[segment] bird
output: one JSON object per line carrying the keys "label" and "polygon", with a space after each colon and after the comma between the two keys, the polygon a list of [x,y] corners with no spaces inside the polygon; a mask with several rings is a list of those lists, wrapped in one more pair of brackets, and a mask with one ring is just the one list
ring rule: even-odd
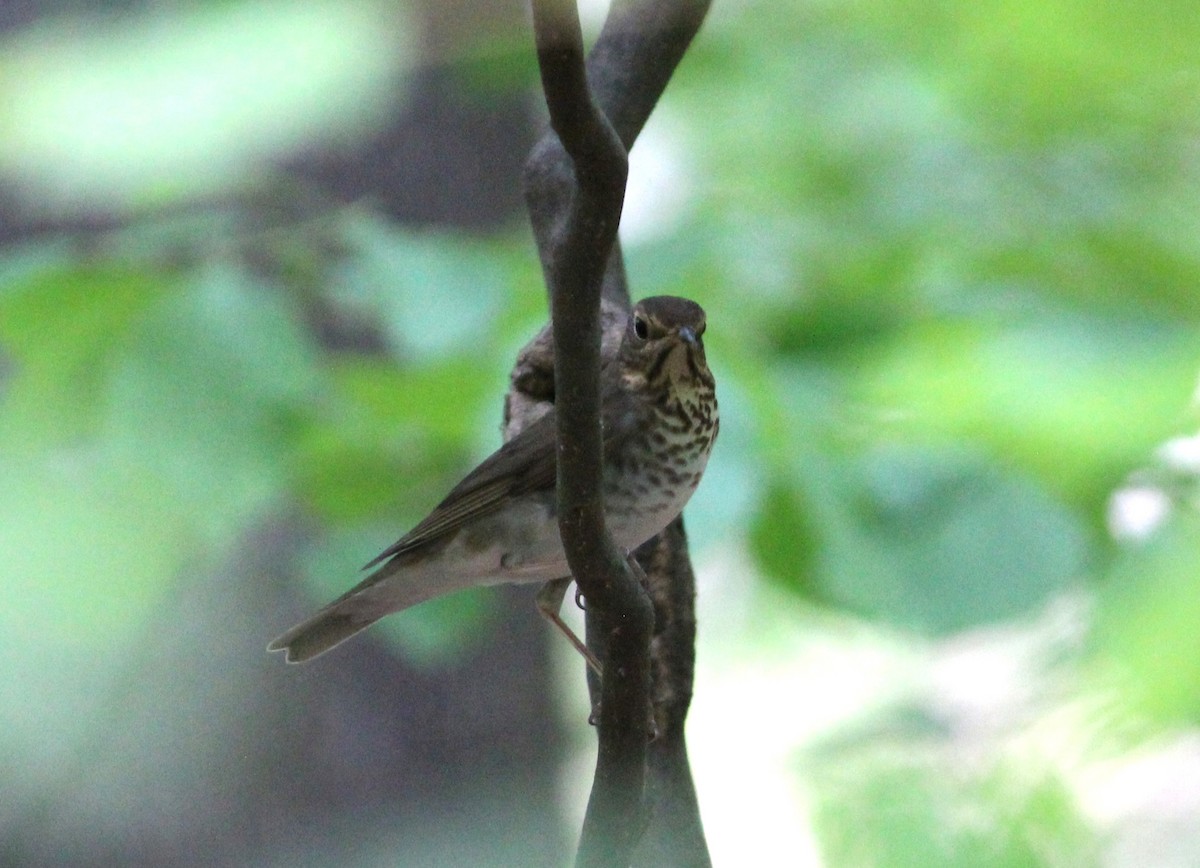
{"label": "bird", "polygon": [[[556,511],[556,421],[553,407],[478,465],[415,527],[363,567],[374,570],[359,584],[270,643],[267,651],[285,651],[287,663],[301,663],[325,653],[385,616],[442,595],[470,587],[506,583],[545,583],[565,590],[570,573],[559,535]],[[601,370],[602,483],[606,523],[616,545],[628,554],[662,530],[679,515],[699,484],[720,428],[714,377],[707,364],[703,340],[707,315],[697,302],[674,296],[654,296],[639,301],[631,310],[616,354]],[[559,590],[552,615],[539,597],[539,608],[586,654],[580,642],[556,617],[563,590]]]}

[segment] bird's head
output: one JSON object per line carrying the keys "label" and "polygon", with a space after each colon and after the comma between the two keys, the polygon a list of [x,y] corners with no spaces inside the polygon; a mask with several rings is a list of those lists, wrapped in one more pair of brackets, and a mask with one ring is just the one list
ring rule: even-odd
{"label": "bird's head", "polygon": [[696,388],[702,385],[712,388],[712,376],[707,367],[703,339],[707,318],[702,307],[691,300],[672,296],[656,296],[641,300],[632,309],[620,349],[621,373],[629,380],[636,380],[652,388],[668,380],[675,387]]}

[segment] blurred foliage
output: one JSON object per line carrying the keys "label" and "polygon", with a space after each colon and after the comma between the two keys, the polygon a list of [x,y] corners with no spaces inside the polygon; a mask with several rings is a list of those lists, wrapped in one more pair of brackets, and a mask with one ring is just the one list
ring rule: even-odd
{"label": "blurred foliage", "polygon": [[[146,558],[149,582],[160,587],[200,550],[218,551],[238,537],[238,529],[292,497],[335,530],[388,521],[375,547],[405,521],[414,522],[439,488],[495,438],[506,372],[489,361],[501,357],[538,324],[532,308],[503,313],[497,298],[509,275],[526,273],[505,250],[471,255],[453,240],[396,235],[390,247],[378,236],[363,244],[364,220],[352,210],[313,231],[312,246],[337,245],[342,251],[305,274],[288,256],[294,238],[214,229],[218,236],[129,254],[128,238],[116,234],[94,251],[47,260],[8,281],[0,300],[0,333],[12,370],[6,386],[0,449],[29,463],[5,462],[16,478],[4,491],[12,520],[2,524],[27,542],[9,548],[29,555],[30,543],[48,546],[25,574],[33,585],[52,585],[53,539],[102,539],[120,511],[84,506],[58,516],[54,497],[42,493],[43,510],[30,510],[29,486],[78,488],[69,500],[89,496],[142,503],[127,516],[136,525],[118,535]],[[393,355],[332,353],[320,347],[311,326],[316,303],[335,306],[338,316],[381,328]],[[390,268],[459,298],[476,297],[478,304],[451,309],[417,293],[389,298],[377,273],[384,245]],[[123,561],[88,566],[98,581],[72,584],[102,595],[142,574]],[[157,560],[153,543],[176,522],[184,538],[163,541],[174,563]],[[6,614],[28,625],[36,597],[24,597]],[[74,622],[55,607],[39,609],[51,624]],[[56,531],[35,533],[21,527],[37,515]],[[323,592],[345,583],[345,570],[327,579]],[[481,280],[481,260],[491,267],[488,280]],[[320,300],[309,292],[320,283]]]}
{"label": "blurred foliage", "polygon": [[[744,538],[762,574],[804,600],[929,638],[1028,614],[1062,593],[1095,593],[1097,628],[1085,656],[1092,689],[1115,692],[1129,713],[1166,727],[1200,723],[1194,496],[1172,493],[1170,514],[1150,538],[1116,543],[1108,523],[1112,494],[1152,463],[1156,447],[1195,426],[1189,407],[1200,358],[1200,174],[1196,158],[1200,16],[1186,3],[863,3],[719,4],[663,103],[692,194],[672,225],[627,247],[635,291],[691,295],[710,311],[709,356],[721,382],[722,440],[688,519],[696,550]],[[308,143],[359,135],[402,82],[409,32],[382,36],[370,4],[208,4],[174,41],[134,60],[106,28],[47,27],[9,39],[0,70],[0,171],[33,213],[87,213],[99,204],[138,216],[120,231],[27,242],[0,255],[0,566],[9,595],[0,615],[0,662],[31,699],[0,708],[0,744],[26,773],[45,755],[41,701],[65,742],[88,693],[50,700],[40,685],[47,665],[66,683],[81,653],[93,672],[151,635],[158,605],[198,564],[219,563],[263,517],[298,509],[318,527],[301,569],[315,604],[347,587],[357,566],[422,514],[461,471],[497,444],[499,407],[513,355],[545,317],[538,265],[525,231],[482,239],[397,228],[366,203],[276,225],[254,203],[291,196],[265,158]],[[946,777],[946,765],[867,756],[835,780],[819,777],[818,833],[831,864],[960,865],[1088,864],[1094,843],[1054,772],[1029,781],[1007,764]],[[487,621],[487,596],[465,594],[405,615],[386,627],[402,651],[432,665]],[[469,91],[533,85],[529,57],[506,48],[462,58],[460,76]],[[169,95],[197,80],[214,90],[180,127]],[[321,340],[332,326],[365,338],[351,350]],[[245,61],[246,17],[257,23],[255,63]],[[240,56],[233,87],[208,76]],[[233,206],[203,205],[214,189],[232,197]],[[141,46],[144,21],[121,31]]]}
{"label": "blurred foliage", "polygon": [[[1073,582],[1106,579],[1128,555],[1114,546],[1104,522],[1111,494],[1167,439],[1188,429],[1198,354],[1200,254],[1194,202],[1200,189],[1191,154],[1196,117],[1176,102],[1181,91],[1195,98],[1200,72],[1179,34],[1200,35],[1200,16],[1182,13],[1170,26],[1126,3],[1122,16],[1070,0],[1043,6],[862,3],[836,9],[798,4],[787,17],[765,9],[742,9],[710,30],[691,55],[667,109],[682,124],[719,104],[724,118],[688,144],[704,175],[712,173],[687,227],[641,257],[668,256],[712,311],[714,354],[751,393],[752,415],[728,418],[722,430],[753,424],[767,484],[749,535],[766,572],[812,598],[908,626],[941,631],[1013,615]],[[1163,41],[1127,57],[1127,27]]]}
{"label": "blurred foliage", "polygon": [[[687,144],[694,160],[695,206],[676,234],[634,252],[634,277],[644,261],[655,276],[676,274],[674,289],[699,296],[710,309],[712,352],[727,395],[731,379],[748,392],[740,414],[724,413],[718,465],[740,447],[755,453],[750,513],[725,517],[729,526],[748,526],[750,549],[765,574],[805,599],[932,636],[1028,615],[1059,595],[1100,589],[1083,690],[1120,698],[1107,726],[1127,715],[1172,726],[1200,722],[1194,632],[1199,566],[1193,495],[1165,488],[1171,506],[1148,540],[1113,541],[1113,493],[1144,474],[1160,444],[1195,429],[1191,403],[1200,357],[1200,258],[1195,151],[1200,66],[1189,46],[1200,33],[1200,15],[1178,3],[1154,10],[1062,0],[1048,4],[796,4],[789,9],[744,6],[717,19],[690,56],[666,109],[677,124],[709,119]],[[1048,768],[1043,783],[1018,776],[1001,788],[965,768],[955,749],[929,765],[881,760],[866,747],[828,762],[851,765],[835,782],[817,775],[817,832],[831,865],[1088,865],[1100,858],[1075,790]],[[899,742],[897,752],[921,755],[926,738]],[[1196,480],[1195,457],[1182,473]]]}
{"label": "blurred foliage", "polygon": [[1098,849],[1089,829],[1079,820],[1068,787],[1050,775],[1028,781],[1029,764],[1010,761],[994,769],[973,769],[912,750],[889,752],[879,750],[855,757],[837,769],[818,770],[815,775],[822,780],[823,800],[818,809],[818,827],[829,863],[844,868],[901,868],[905,866],[936,868],[974,865],[1010,868],[1045,865],[1082,866],[1096,863]]}
{"label": "blurred foliage", "polygon": [[280,152],[320,142],[345,141],[373,128],[396,99],[405,95],[402,75],[416,57],[407,5],[364,0],[319,0],[301,5],[272,0],[245,0],[235,3],[186,3],[151,14],[115,16],[90,15],[44,21],[6,36],[0,54],[0,90],[5,96],[5,111],[0,117],[0,172],[18,181],[29,210],[71,211],[102,200],[106,209],[140,211],[254,182],[264,160]]}

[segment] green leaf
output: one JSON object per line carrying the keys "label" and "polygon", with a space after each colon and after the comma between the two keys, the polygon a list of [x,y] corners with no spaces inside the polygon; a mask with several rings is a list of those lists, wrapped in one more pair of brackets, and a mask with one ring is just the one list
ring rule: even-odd
{"label": "green leaf", "polygon": [[1081,579],[1092,551],[1086,524],[1029,479],[1001,469],[978,456],[948,448],[885,447],[856,460],[810,453],[802,467],[792,467],[776,477],[766,492],[751,531],[752,551],[766,573],[809,599],[909,629],[939,634],[1022,615]]}
{"label": "green leaf", "polygon": [[8,285],[0,295],[0,351],[10,357],[15,373],[0,397],[0,440],[8,449],[33,450],[55,443],[64,443],[94,432],[104,405],[105,384],[131,333],[152,306],[179,282],[177,276],[152,267],[129,263],[99,262],[73,265],[54,263]]}
{"label": "green leaf", "polygon": [[820,846],[829,865],[883,868],[1023,868],[1034,865],[1096,865],[1097,846],[1066,784],[1049,769],[1033,768],[1010,761],[982,771],[963,763],[951,749],[935,753],[928,744],[905,744],[898,750],[876,749],[823,759],[817,766],[816,828]]}
{"label": "green leaf", "polygon": [[775,479],[763,492],[758,512],[750,528],[749,538],[751,550],[759,567],[769,575],[782,581],[802,596],[819,599],[824,596],[818,577],[814,575],[821,539],[806,503],[795,487]]}
{"label": "green leaf", "polygon": [[148,468],[173,486],[173,494],[197,524],[218,538],[236,532],[254,511],[276,496],[284,478],[282,472],[294,438],[295,418],[310,399],[319,380],[314,354],[294,312],[277,294],[248,280],[238,269],[215,263],[186,287],[163,298],[127,339],[107,387],[107,410],[101,436],[115,458]]}
{"label": "green leaf", "polygon": [[1090,551],[1085,524],[1030,480],[945,448],[935,450],[885,449],[869,456],[864,463],[865,496],[862,502],[862,528],[885,558],[887,567],[870,575],[887,580],[874,588],[838,572],[832,589],[836,598],[855,599],[875,617],[938,633],[950,632],[976,624],[1020,616],[1074,584],[1084,573]]}
{"label": "green leaf", "polygon": [[40,272],[0,295],[0,339],[14,358],[16,371],[0,406],[0,426],[7,456],[0,502],[6,554],[2,572],[20,584],[11,610],[13,631],[29,631],[47,641],[68,641],[54,632],[68,630],[71,642],[119,644],[134,639],[185,563],[195,562],[201,539],[228,545],[263,505],[278,496],[292,419],[309,399],[317,376],[311,349],[293,311],[276,294],[247,280],[238,269],[216,262],[195,278],[119,262]]}
{"label": "green leaf", "polygon": [[470,351],[495,340],[493,325],[502,315],[509,288],[508,273],[500,266],[493,247],[468,237],[434,233],[418,234],[401,230],[363,212],[349,212],[341,217],[343,240],[352,253],[339,266],[333,290],[335,297],[343,304],[368,312],[369,319],[380,322],[397,357],[414,356],[424,361],[451,351]]}
{"label": "green leaf", "polygon": [[1158,723],[1172,725],[1200,723],[1200,657],[1196,650],[1196,625],[1200,623],[1200,595],[1197,591],[1197,578],[1200,574],[1200,518],[1187,510],[1177,515],[1148,540],[1127,545],[1108,577],[1099,600],[1095,671],[1107,687],[1117,684],[1132,709]]}
{"label": "green leaf", "polygon": [[[361,520],[387,509],[416,504],[431,508],[460,475],[469,469],[476,437],[486,415],[497,414],[478,365],[460,357],[419,367],[398,368],[386,359],[349,358],[337,359],[329,369],[331,393],[303,431],[296,469],[299,488],[309,505],[328,518],[339,520]],[[499,446],[499,433],[493,435],[493,446]]]}
{"label": "green leaf", "polygon": [[2,648],[10,653],[19,646],[67,645],[80,653],[120,650],[139,642],[153,611],[176,580],[176,568],[195,553],[195,539],[168,486],[142,467],[117,464],[97,452],[84,452],[64,461],[64,456],[48,456],[0,465],[0,568],[8,601],[0,613]]}
{"label": "green leaf", "polygon": [[973,439],[1025,467],[1062,495],[1098,512],[1110,489],[1158,443],[1172,435],[1193,388],[1198,355],[1189,331],[1149,320],[1105,319],[1077,313],[1000,326],[974,321],[930,323],[913,329],[856,361],[865,402],[895,411],[895,429]]}

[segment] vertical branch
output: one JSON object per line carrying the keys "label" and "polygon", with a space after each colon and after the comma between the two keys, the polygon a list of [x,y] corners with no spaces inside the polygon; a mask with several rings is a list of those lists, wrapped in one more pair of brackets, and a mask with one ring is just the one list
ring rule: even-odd
{"label": "vertical branch", "polygon": [[664,868],[671,866],[707,866],[711,864],[690,769],[684,727],[692,696],[695,656],[695,579],[690,562],[683,520],[680,516],[658,536],[639,547],[636,555],[648,579],[648,590],[654,605],[656,622],[651,647],[652,679],[651,699],[658,733],[648,749],[647,792],[651,820],[635,854],[634,865]]}
{"label": "vertical branch", "polygon": [[562,230],[550,248],[546,273],[551,296],[558,443],[557,490],[559,528],[568,566],[607,636],[620,635],[620,641],[609,642],[602,681],[597,766],[579,848],[579,865],[628,865],[641,832],[646,761],[647,711],[649,704],[649,643],[654,620],[651,604],[606,530],[603,501],[600,415],[601,285],[618,228],[627,174],[627,151],[591,96],[587,83],[581,32],[574,0],[538,0],[533,6],[538,61],[552,127],[573,163],[574,191]]}
{"label": "vertical branch", "polygon": [[[680,521],[638,551],[655,614],[651,658],[652,698],[659,737],[645,750],[644,597],[637,601],[605,533],[585,530],[603,524],[596,464],[581,456],[596,448],[589,438],[599,436],[594,416],[579,409],[597,400],[597,379],[571,380],[576,373],[595,370],[597,351],[607,358],[614,352],[631,302],[620,248],[615,236],[624,191],[625,157],[706,15],[710,0],[616,0],[584,70],[577,14],[572,2],[534,0],[534,21],[541,75],[553,127],[534,148],[526,164],[525,185],[527,203],[551,299],[554,342],[546,329],[519,356],[506,408],[506,426],[521,426],[546,400],[558,403],[560,426],[560,472],[567,476],[566,463],[583,468],[577,484],[568,482],[581,509],[568,515],[568,504],[560,499],[564,545],[570,555],[574,533],[583,559],[598,567],[595,575],[572,568],[588,601],[588,641],[605,658],[612,649],[607,671],[620,675],[599,686],[589,679],[594,704],[599,702],[599,750],[596,778],[580,845],[579,864],[710,865],[687,756],[684,725],[692,693],[694,661],[694,578]],[[608,608],[601,598],[610,589],[633,609]],[[604,335],[599,337],[596,311],[597,293],[603,294]],[[576,424],[584,426],[582,441],[561,433]],[[634,611],[635,619],[622,623],[617,611]]]}

